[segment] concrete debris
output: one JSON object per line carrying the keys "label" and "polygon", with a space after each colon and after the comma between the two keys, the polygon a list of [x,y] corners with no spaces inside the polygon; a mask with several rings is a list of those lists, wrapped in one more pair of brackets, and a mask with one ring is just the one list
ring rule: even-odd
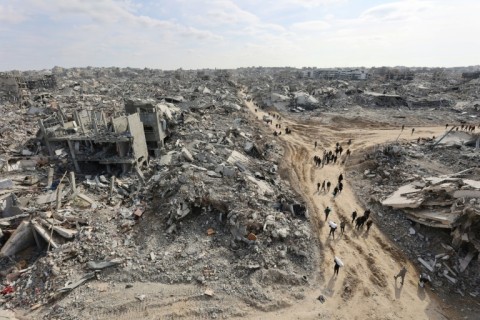
{"label": "concrete debris", "polygon": [[383,206],[389,206],[395,208],[404,208],[406,213],[413,221],[433,227],[446,228],[452,228],[457,220],[470,205],[459,205],[457,199],[461,198],[465,200],[478,198],[480,195],[479,181],[466,179],[466,182],[462,178],[440,177],[427,177],[423,181],[402,186],[390,196],[381,202]]}
{"label": "concrete debris", "polygon": [[[121,282],[125,276],[133,281],[156,281],[168,283],[187,283],[219,281],[237,291],[237,281],[250,281],[251,271],[281,268],[287,272],[307,274],[313,271],[315,255],[306,207],[302,200],[278,174],[284,148],[253,123],[239,94],[242,87],[224,73],[211,75],[186,73],[185,77],[167,72],[122,70],[118,73],[113,68],[100,70],[89,78],[80,76],[89,70],[59,69],[52,87],[33,90],[31,95],[12,97],[13,101],[0,105],[0,209],[1,234],[7,239],[1,246],[0,269],[8,270],[19,256],[25,257],[31,268],[14,281],[15,290],[9,299],[10,306],[38,307],[55,301],[59,294],[65,294],[95,278],[97,272],[109,282]],[[299,107],[318,105],[318,100],[311,95],[299,92],[294,100]],[[48,311],[52,317],[67,317],[68,309],[62,315],[54,308]],[[278,101],[290,103],[290,96],[278,96]],[[246,273],[236,280],[231,277],[240,271]],[[205,295],[214,297],[214,290],[206,289]],[[263,120],[270,122],[274,120],[272,115]],[[144,300],[146,295],[137,295],[137,299]],[[17,107],[20,101],[29,106]]]}
{"label": "concrete debris", "polygon": [[120,264],[121,262],[121,260],[116,259],[118,260],[104,261],[90,261],[87,263],[87,267],[92,270],[100,270],[114,266],[116,266]]}
{"label": "concrete debris", "polygon": [[95,273],[93,272],[85,274],[82,278],[81,278],[75,282],[71,283],[69,282],[63,287],[57,290],[57,291],[61,293],[65,293],[70,291],[82,285],[89,280],[95,277]]}
{"label": "concrete debris", "polygon": [[472,289],[480,277],[478,270],[480,246],[479,238],[480,232],[480,177],[478,167],[480,156],[471,142],[476,140],[478,135],[471,131],[471,127],[460,125],[446,128],[443,138],[416,139],[412,142],[400,139],[405,133],[400,125],[397,141],[383,145],[379,145],[366,150],[355,159],[350,159],[352,171],[348,174],[359,179],[354,188],[366,205],[377,212],[377,222],[411,258],[417,261],[419,267],[430,274],[434,283],[442,283],[450,288],[462,287]]}
{"label": "concrete debris", "polygon": [[204,295],[211,297],[215,296],[214,295],[214,291],[212,289],[208,288],[207,288],[204,293]]}
{"label": "concrete debris", "polygon": [[[272,297],[264,285],[269,282],[283,291],[305,284],[310,276],[313,280],[317,256],[306,203],[283,178],[285,172],[284,145],[250,117],[245,101],[252,102],[256,108],[272,108],[294,117],[312,118],[348,125],[359,119],[366,128],[376,121],[401,126],[416,117],[421,107],[426,116],[417,122],[426,127],[447,121],[456,128],[440,137],[417,139],[411,128],[401,132],[394,142],[373,147],[358,155],[354,147],[351,158],[339,157],[348,169],[349,182],[361,181],[356,193],[366,208],[371,208],[374,219],[405,248],[405,253],[431,274],[433,280],[459,287],[465,292],[476,294],[468,279],[478,277],[480,181],[479,172],[478,133],[465,128],[479,116],[478,78],[434,80],[430,72],[402,68],[342,69],[300,69],[245,68],[237,70],[180,70],[170,71],[124,68],[55,68],[49,71],[0,73],[0,275],[15,290],[8,295],[8,308],[44,308],[42,317],[56,319],[76,318],[72,310],[81,308],[95,289],[89,284],[70,293],[73,303],[57,299],[91,280],[122,288],[127,281],[204,286],[198,294],[214,297],[224,293],[237,295],[239,299],[271,307]],[[260,119],[271,128],[279,124],[277,115],[271,111]],[[280,134],[296,131],[281,124]],[[135,298],[144,302],[148,295],[135,292]],[[443,166],[431,169],[437,159]]]}

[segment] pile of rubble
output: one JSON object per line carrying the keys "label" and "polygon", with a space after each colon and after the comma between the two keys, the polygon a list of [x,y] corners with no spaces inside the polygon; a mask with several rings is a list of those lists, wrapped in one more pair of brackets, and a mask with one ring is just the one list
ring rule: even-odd
{"label": "pile of rubble", "polygon": [[[355,187],[360,196],[364,195],[369,201],[367,205],[376,211],[376,220],[410,257],[418,261],[420,266],[433,277],[435,288],[463,294],[466,290],[473,298],[480,293],[475,287],[480,281],[480,276],[478,272],[480,245],[480,173],[477,166],[480,156],[474,144],[464,143],[479,138],[463,131],[448,138],[424,139],[415,143],[393,144],[375,147],[350,162],[350,172],[356,179]],[[456,170],[460,172],[436,176],[431,175],[447,167],[452,171]],[[461,144],[458,139],[459,136],[465,138]],[[442,278],[447,280],[448,285],[442,282]]]}
{"label": "pile of rubble", "polygon": [[[385,121],[392,125],[392,117],[403,119],[407,118],[412,124],[421,120],[437,124],[444,121],[448,123],[464,121],[474,123],[478,120],[480,107],[478,91],[474,89],[478,87],[478,79],[472,79],[462,78],[462,73],[455,69],[442,69],[440,77],[436,69],[429,70],[424,68],[404,70],[397,70],[390,68],[383,70],[372,69],[368,70],[362,70],[364,76],[358,77],[346,77],[338,70],[326,77],[322,76],[323,70],[309,70],[266,68],[243,70],[238,77],[240,83],[249,86],[252,98],[262,108],[274,107],[278,110],[294,112],[308,112],[313,115],[321,116],[325,113],[334,111],[343,113],[354,107],[358,112],[367,112],[371,111],[375,113],[372,117],[379,119],[378,114],[381,111],[385,112]],[[399,76],[392,77],[392,72]],[[350,70],[354,75],[356,70]],[[417,112],[421,109],[422,113]]]}
{"label": "pile of rubble", "polygon": [[[81,285],[93,279],[121,283],[136,281],[158,281],[164,283],[190,283],[219,288],[242,297],[267,303],[272,300],[261,284],[273,272],[296,285],[304,285],[313,270],[315,255],[306,207],[285,181],[280,178],[278,170],[283,151],[279,143],[253,125],[235,83],[223,74],[179,73],[172,79],[171,74],[138,69],[130,76],[112,76],[112,70],[100,70],[90,79],[82,79],[78,69],[56,70],[58,87],[42,101],[42,110],[25,120],[26,109],[15,110],[10,103],[0,107],[12,109],[8,128],[20,122],[28,131],[17,137],[17,143],[2,149],[2,172],[0,182],[0,234],[2,238],[0,258],[3,282],[1,303],[8,308],[26,307],[34,309],[60,300],[65,294],[75,289],[77,303],[88,296],[90,287]],[[63,306],[46,309],[50,317],[65,317],[69,315],[68,301]],[[124,103],[115,99],[117,86],[124,88],[128,95]],[[258,277],[259,284],[247,290],[245,285]]]}

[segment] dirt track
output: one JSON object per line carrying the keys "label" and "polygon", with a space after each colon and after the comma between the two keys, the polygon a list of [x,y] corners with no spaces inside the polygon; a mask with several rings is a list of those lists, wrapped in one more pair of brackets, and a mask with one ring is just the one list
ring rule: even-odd
{"label": "dirt track", "polygon": [[[272,299],[270,305],[264,306],[251,299],[242,299],[219,288],[215,288],[215,297],[210,299],[204,296],[205,289],[195,284],[167,284],[155,282],[132,282],[133,287],[127,290],[123,285],[114,285],[103,282],[89,284],[94,293],[85,303],[89,308],[78,310],[78,318],[107,319],[210,319],[212,314],[225,315],[232,319],[354,319],[455,319],[448,310],[438,303],[429,291],[419,290],[417,284],[418,275],[413,266],[405,258],[374,225],[368,233],[355,231],[348,222],[344,236],[337,230],[335,239],[328,238],[329,229],[325,221],[323,210],[328,204],[333,210],[328,219],[339,223],[341,218],[349,219],[353,209],[362,214],[364,210],[349,185],[349,178],[344,165],[329,165],[320,169],[313,166],[313,155],[323,155],[323,149],[332,149],[338,140],[345,148],[348,140],[352,138],[351,150],[353,155],[346,161],[347,165],[355,161],[359,151],[389,141],[437,136],[445,131],[443,127],[416,127],[413,136],[409,127],[400,134],[399,128],[388,128],[381,123],[354,121],[355,128],[343,118],[335,117],[337,128],[329,124],[319,125],[312,121],[298,123],[291,120],[282,120],[282,135],[277,138],[285,147],[285,160],[280,167],[280,172],[289,178],[291,185],[307,202],[313,231],[317,234],[320,256],[316,273],[304,288],[294,288],[300,298],[293,299],[287,287],[277,287],[275,282],[266,289]],[[328,179],[334,186],[341,171],[345,176],[343,192],[334,199],[331,193],[318,193],[316,183]],[[261,119],[265,112],[255,112],[252,102],[245,102],[256,125],[265,126],[264,130],[273,134],[277,121],[268,126]],[[408,271],[404,286],[400,286],[400,280],[396,285],[393,277],[399,270],[402,264],[406,262]],[[339,256],[345,263],[337,278],[333,277],[333,256]],[[292,128],[292,134],[285,135],[285,126]],[[142,295],[147,297],[144,302],[139,302],[136,297]],[[320,294],[326,298],[323,304],[317,299]],[[64,304],[76,298],[72,296],[65,299]],[[40,317],[34,313],[27,316],[32,319]],[[314,150],[314,141],[318,141],[318,148]]]}
{"label": "dirt track", "polygon": [[[351,159],[346,160],[347,164],[363,149],[390,141],[437,136],[445,132],[443,127],[416,127],[413,135],[408,127],[403,132],[398,128],[383,127],[362,129],[360,123],[350,124],[342,123],[337,127],[316,125],[312,123],[304,124],[282,119],[270,125],[272,134],[276,123],[281,123],[282,133],[279,137],[284,143],[286,150],[284,168],[290,168],[289,176],[292,184],[304,197],[308,202],[312,227],[317,230],[321,253],[318,277],[316,281],[318,289],[311,291],[303,301],[285,310],[261,316],[263,318],[283,318],[318,319],[319,316],[328,319],[448,319],[447,313],[429,292],[417,287],[418,274],[413,266],[405,258],[374,225],[370,231],[356,231],[350,223],[350,215],[355,210],[361,215],[365,209],[361,207],[348,183],[349,178],[345,173],[345,165],[339,164],[316,168],[313,164],[314,155],[322,156],[324,149],[333,150],[337,141],[346,149],[348,140],[352,138],[352,144],[348,147],[352,152]],[[317,192],[317,183],[327,179],[332,182],[332,190],[340,173],[345,174],[344,191],[334,199],[331,193]],[[323,211],[326,206],[333,208],[329,218],[337,223],[343,218],[348,221],[345,234],[341,236],[338,229],[335,239],[328,238],[329,229]],[[404,285],[395,284],[394,276],[405,262],[408,270]],[[338,278],[333,277],[334,255],[339,257],[345,262],[345,267],[341,268]],[[256,111],[252,102],[245,102],[249,109],[260,120],[266,112]],[[327,300],[323,305],[315,299],[322,293]],[[292,129],[292,134],[286,136],[285,131],[286,126]],[[314,149],[314,141],[318,141],[318,147]]]}

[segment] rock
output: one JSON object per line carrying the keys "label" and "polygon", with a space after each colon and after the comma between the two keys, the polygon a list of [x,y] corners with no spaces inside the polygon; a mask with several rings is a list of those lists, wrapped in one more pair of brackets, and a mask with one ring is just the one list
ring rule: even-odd
{"label": "rock", "polygon": [[90,261],[87,263],[87,267],[92,270],[101,270],[110,267],[119,265],[121,262],[121,260],[117,259],[113,259],[115,260],[105,261]]}
{"label": "rock", "polygon": [[208,288],[207,288],[204,293],[204,295],[211,297],[215,296],[214,295],[214,291],[212,289]]}
{"label": "rock", "polygon": [[287,238],[288,234],[288,229],[286,228],[279,228],[281,229],[277,229],[277,233],[279,237],[284,239]]}
{"label": "rock", "polygon": [[182,154],[182,155],[186,161],[193,162],[194,160],[194,159],[191,153],[184,147],[183,147],[181,152]]}
{"label": "rock", "polygon": [[0,180],[0,189],[9,189],[13,187],[14,185],[12,180],[8,179],[3,179],[5,180]]}
{"label": "rock", "polygon": [[207,170],[207,175],[211,177],[220,178],[222,178],[222,175],[210,170],[208,172]]}
{"label": "rock", "polygon": [[146,297],[146,296],[145,294],[141,294],[134,297],[140,301],[144,301]]}
{"label": "rock", "polygon": [[226,177],[231,177],[235,175],[235,167],[225,166],[223,169],[223,176]]}

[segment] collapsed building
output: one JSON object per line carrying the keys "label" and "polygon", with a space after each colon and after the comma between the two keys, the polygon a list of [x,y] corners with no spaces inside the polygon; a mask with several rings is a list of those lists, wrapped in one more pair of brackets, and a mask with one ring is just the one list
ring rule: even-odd
{"label": "collapsed building", "polygon": [[134,114],[138,114],[142,123],[148,150],[153,156],[160,156],[160,151],[164,146],[165,140],[170,134],[170,126],[173,122],[173,114],[172,110],[180,110],[172,104],[168,105],[164,104],[157,104],[153,101],[135,100],[125,100],[125,112],[130,115]]}
{"label": "collapsed building", "polygon": [[474,257],[478,257],[480,250],[480,214],[480,202],[476,199],[480,199],[480,181],[456,177],[452,176],[430,177],[402,186],[391,195],[382,201],[382,205],[394,208],[401,208],[406,214],[408,219],[426,226],[451,230],[453,248],[467,252],[459,260],[459,271],[463,272]]}
{"label": "collapsed building", "polygon": [[378,92],[366,91],[359,95],[357,100],[361,101],[363,103],[372,104],[376,106],[388,106],[392,107],[401,106],[406,106],[407,104],[404,98],[399,95],[395,94],[380,93]]}
{"label": "collapsed building", "polygon": [[76,171],[80,173],[87,164],[98,164],[105,165],[108,172],[118,171],[113,167],[121,167],[121,173],[126,173],[133,169],[139,172],[141,167],[147,164],[148,158],[147,146],[142,122],[138,113],[112,118],[108,120],[103,112],[99,112],[82,110],[73,112],[73,119],[69,120],[61,111],[46,119],[39,119],[41,135],[51,157],[60,156],[66,153],[65,149],[69,149],[69,154]]}
{"label": "collapsed building", "polygon": [[13,102],[18,102],[22,105],[26,104],[30,97],[31,91],[38,89],[52,89],[56,87],[56,79],[54,75],[46,75],[31,77],[26,77],[16,73],[12,72],[10,73],[0,73],[0,102],[4,101]]}
{"label": "collapsed building", "polygon": [[24,78],[19,75],[15,75],[11,73],[0,73],[0,102],[19,102],[22,104],[29,99],[29,94],[28,90],[27,85]]}
{"label": "collapsed building", "polygon": [[[4,133],[0,151],[1,156],[15,154],[15,163],[5,162],[5,167],[18,167],[0,179],[0,226],[10,244],[3,246],[6,257],[0,260],[1,272],[14,292],[7,296],[5,305],[10,308],[26,306],[33,309],[45,305],[50,318],[68,318],[73,310],[95,294],[96,285],[85,286],[74,294],[74,302],[57,300],[59,293],[70,292],[90,279],[101,279],[117,288],[125,282],[151,282],[212,285],[270,310],[278,309],[278,297],[268,289],[292,282],[286,290],[303,295],[304,287],[313,274],[315,238],[307,219],[308,213],[300,198],[280,176],[284,160],[282,147],[249,120],[233,86],[213,80],[211,76],[197,79],[188,71],[178,72],[180,80],[176,82],[172,75],[145,70],[129,70],[113,68],[90,72],[92,77],[101,71],[104,78],[81,80],[70,69],[60,80],[65,86],[64,92],[54,94],[62,108],[52,108],[57,114],[47,118],[45,114],[26,117],[5,105],[10,117],[19,116],[18,127]],[[259,83],[260,91],[250,90],[252,97],[267,97],[277,104],[289,104],[295,91],[300,90],[310,93],[319,86],[290,86],[290,78],[275,86]],[[30,138],[40,117],[46,130],[40,130],[40,139],[51,146],[36,149],[34,144],[11,145],[6,140]],[[22,239],[49,252],[39,258],[24,258],[13,243],[15,239]],[[478,230],[469,226],[470,217],[477,213],[467,211],[452,225],[463,238],[473,239]],[[121,97],[154,97],[178,104],[183,112],[177,128],[173,109],[168,103],[136,100],[122,102],[114,99]],[[319,94],[343,101],[351,86],[335,83]],[[74,178],[61,179],[66,165],[70,167],[76,162],[83,174],[77,186]],[[139,183],[136,172],[145,158],[150,156],[143,183]],[[143,128],[144,143],[138,152],[132,148]],[[53,159],[33,161],[29,150],[40,158],[53,151]],[[47,178],[45,163],[55,168],[56,174]],[[272,93],[272,87],[287,88],[278,95]],[[247,84],[265,80],[252,75]],[[48,100],[47,92],[39,95],[39,100]],[[117,172],[126,172],[126,177],[116,178]],[[466,187],[463,180],[457,182],[460,189]],[[83,316],[88,317],[92,314],[85,307]],[[361,95],[357,85],[352,96]],[[129,163],[117,162],[122,158],[129,158]],[[30,161],[28,172],[21,169]],[[156,154],[162,154],[161,159],[151,159]],[[310,97],[303,95],[300,99],[307,102]],[[383,86],[370,89],[382,92]],[[470,247],[462,240],[461,247]],[[100,274],[102,268],[112,269]],[[466,272],[475,267],[472,262]],[[225,312],[224,317],[234,316]]]}
{"label": "collapsed building", "polygon": [[[7,280],[0,290],[14,290],[0,302],[10,308],[46,305],[52,302],[68,303],[68,299],[61,301],[62,294],[74,290],[90,290],[89,286],[76,289],[87,281],[94,281],[104,267],[114,271],[101,274],[111,283],[123,283],[127,278],[133,281],[157,281],[162,283],[225,284],[243,296],[254,294],[264,305],[273,304],[262,288],[245,287],[246,281],[256,280],[258,269],[268,276],[285,277],[297,284],[300,291],[313,270],[315,254],[307,209],[291,186],[280,177],[279,166],[283,152],[281,145],[253,124],[234,85],[219,76],[217,80],[190,80],[191,88],[166,84],[155,94],[156,84],[131,85],[138,80],[118,80],[118,86],[99,85],[96,81],[81,81],[82,89],[53,93],[47,90],[39,95],[39,100],[50,100],[50,93],[59,104],[48,108],[48,112],[30,114],[9,104],[4,107],[9,113],[0,115],[14,119],[0,141],[0,161],[5,160],[0,183],[0,226],[4,236],[0,244],[0,276]],[[174,102],[176,106],[164,101],[127,99],[124,106],[117,98],[122,90],[127,92],[123,97],[163,97]],[[44,311],[51,317],[65,318],[71,313],[70,308]],[[58,80],[63,88],[80,82],[75,77],[67,74]],[[209,258],[201,263],[191,253],[204,255],[208,251]],[[185,244],[191,246],[183,251],[188,254],[177,257],[175,252]],[[20,143],[7,142],[7,134]],[[154,83],[163,83],[161,74]],[[172,257],[159,251],[175,253]],[[28,170],[22,165],[29,161]],[[193,73],[184,73],[187,78]]]}

